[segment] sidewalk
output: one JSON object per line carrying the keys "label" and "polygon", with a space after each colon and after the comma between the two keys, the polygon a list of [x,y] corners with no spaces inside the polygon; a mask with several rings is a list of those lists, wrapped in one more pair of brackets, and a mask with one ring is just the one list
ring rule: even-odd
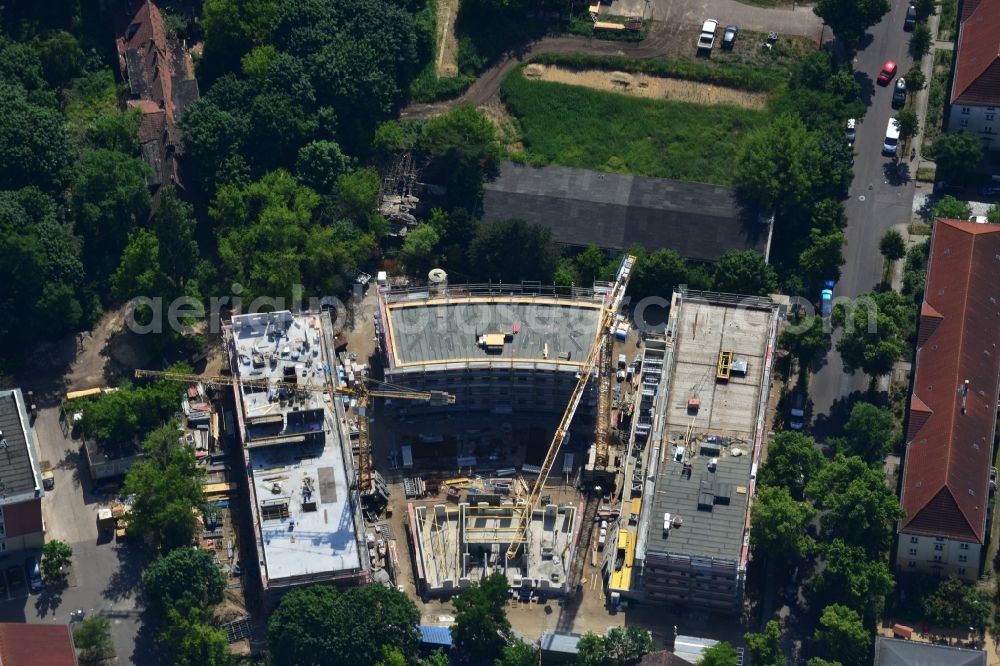
{"label": "sidewalk", "polygon": [[[936,49],[953,48],[950,42],[943,42],[935,40],[933,47],[928,54],[924,55],[920,63],[920,67],[926,82],[924,88],[917,92],[914,102],[914,109],[919,119],[919,127],[917,135],[911,140],[911,144],[916,150],[915,166],[913,172],[914,176],[921,167],[930,165],[932,161],[924,157],[922,153],[923,142],[930,86],[933,72],[934,53]],[[937,35],[940,21],[939,15],[937,12],[928,17],[927,23],[932,35]],[[924,185],[920,182],[915,180],[915,184],[918,189]]]}

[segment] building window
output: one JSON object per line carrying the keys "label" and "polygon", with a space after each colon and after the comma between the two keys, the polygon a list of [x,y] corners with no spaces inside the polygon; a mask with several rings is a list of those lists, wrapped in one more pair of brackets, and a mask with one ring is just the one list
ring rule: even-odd
{"label": "building window", "polygon": [[943,542],[945,541],[944,537],[935,537],[935,541],[938,542]]}
{"label": "building window", "polygon": [[910,541],[911,543],[915,544],[919,543],[919,538],[916,536],[911,536]]}
{"label": "building window", "polygon": [[988,134],[992,134],[993,132],[992,127],[990,126],[985,126],[984,129],[984,133]]}
{"label": "building window", "polygon": [[967,555],[962,554],[958,556],[959,563],[960,562],[967,562]]}
{"label": "building window", "polygon": [[942,560],[942,556],[940,555],[934,555],[933,557],[933,561],[936,562],[941,562]]}
{"label": "building window", "polygon": [[913,556],[917,555],[917,549],[915,548],[911,548],[909,549],[909,553],[912,557]]}
{"label": "building window", "polygon": [[987,106],[986,109],[988,111],[994,111],[995,109],[995,107],[993,106]]}
{"label": "building window", "polygon": [[960,568],[958,569],[958,573],[960,576],[964,576],[966,573],[966,569],[964,568]]}
{"label": "building window", "polygon": [[964,128],[968,127],[968,120],[965,119],[961,119],[960,122],[960,127]]}
{"label": "building window", "polygon": [[961,550],[969,550],[969,544],[965,543],[961,543],[959,547],[960,547]]}
{"label": "building window", "polygon": [[937,551],[942,551],[943,549],[943,544],[937,543],[934,546],[934,550]]}
{"label": "building window", "polygon": [[970,108],[968,107],[961,107],[961,114],[964,115],[969,115],[970,113]]}
{"label": "building window", "polygon": [[985,120],[988,121],[992,121],[994,118],[994,114],[992,113],[989,113],[985,114]]}
{"label": "building window", "polygon": [[917,565],[918,564],[914,561],[908,561],[907,566],[910,568],[915,568]]}
{"label": "building window", "polygon": [[0,541],[0,552],[6,552],[7,548],[6,543],[2,541]]}

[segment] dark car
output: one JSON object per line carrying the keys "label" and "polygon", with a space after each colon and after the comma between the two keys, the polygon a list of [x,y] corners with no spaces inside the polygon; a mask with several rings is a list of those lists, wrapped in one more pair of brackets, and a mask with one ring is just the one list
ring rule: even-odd
{"label": "dark car", "polygon": [[789,402],[789,427],[794,430],[802,430],[804,423],[806,403],[806,395],[801,389],[797,388],[792,393]]}
{"label": "dark car", "polygon": [[738,26],[730,25],[725,30],[722,42],[723,49],[732,50],[738,33]]}
{"label": "dark car", "polygon": [[905,79],[900,77],[896,82],[893,92],[891,103],[892,108],[900,108],[905,105],[907,91]]}
{"label": "dark car", "polygon": [[25,561],[25,575],[28,581],[29,587],[32,592],[38,592],[42,590],[43,584],[38,561],[35,556],[29,556]]}
{"label": "dark car", "polygon": [[908,7],[904,22],[904,31],[912,31],[915,27],[917,20],[917,13],[915,5],[911,3]]}

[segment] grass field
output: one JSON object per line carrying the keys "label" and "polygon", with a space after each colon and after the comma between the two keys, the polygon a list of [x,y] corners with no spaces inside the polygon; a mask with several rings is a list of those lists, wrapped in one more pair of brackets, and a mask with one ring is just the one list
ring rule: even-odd
{"label": "grass field", "polygon": [[744,132],[766,122],[766,112],[726,106],[711,106],[644,99],[582,87],[525,79],[518,67],[504,81],[501,93],[505,105],[520,127],[525,153],[512,156],[519,161],[538,164],[553,164],[725,185],[732,184],[734,157]]}

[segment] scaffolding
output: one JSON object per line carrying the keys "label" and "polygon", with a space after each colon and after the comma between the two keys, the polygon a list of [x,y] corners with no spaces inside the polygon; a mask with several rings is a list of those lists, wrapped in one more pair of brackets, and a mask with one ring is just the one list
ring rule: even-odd
{"label": "scaffolding", "polygon": [[382,179],[379,194],[379,212],[389,221],[397,224],[408,225],[415,225],[417,221],[413,213],[419,200],[415,193],[417,185],[418,171],[411,151],[406,151],[399,155]]}

